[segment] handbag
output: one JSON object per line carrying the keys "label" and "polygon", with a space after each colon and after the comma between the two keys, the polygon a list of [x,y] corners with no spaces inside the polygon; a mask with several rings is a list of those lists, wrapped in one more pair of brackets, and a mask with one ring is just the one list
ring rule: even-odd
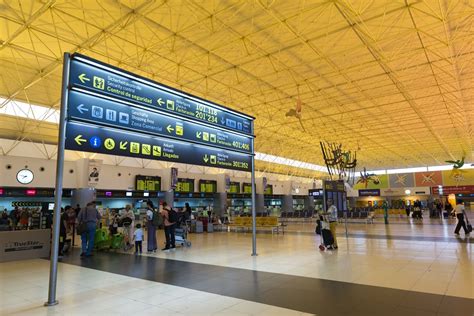
{"label": "handbag", "polygon": [[[87,228],[87,224],[83,219],[78,225],[76,229],[77,234],[80,235],[81,235],[86,232]],[[86,219],[87,217],[87,209],[85,210],[86,214]]]}
{"label": "handbag", "polygon": [[82,222],[80,223],[79,223],[76,229],[78,235],[82,235],[85,231],[86,233],[87,227],[86,222]]}

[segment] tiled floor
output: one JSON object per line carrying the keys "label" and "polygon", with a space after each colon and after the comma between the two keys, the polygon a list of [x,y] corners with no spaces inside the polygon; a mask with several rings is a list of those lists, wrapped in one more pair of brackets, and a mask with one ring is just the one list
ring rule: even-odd
{"label": "tiled floor", "polygon": [[[391,221],[391,225],[375,224],[349,224],[349,236],[359,236],[346,239],[343,235],[338,236],[339,250],[335,252],[322,252],[316,249],[320,238],[312,233],[315,224],[308,223],[291,224],[287,229],[292,232],[284,235],[258,234],[258,257],[251,257],[251,233],[235,233],[191,234],[192,248],[180,248],[168,253],[161,252],[150,256],[164,259],[168,262],[175,260],[231,268],[243,269],[274,273],[291,277],[296,276],[306,279],[342,281],[370,287],[361,287],[359,291],[367,291],[367,303],[373,313],[355,309],[345,314],[385,315],[388,310],[377,296],[381,291],[367,289],[388,288],[410,294],[406,304],[397,304],[389,311],[403,315],[474,315],[474,304],[471,311],[466,312],[467,302],[474,302],[474,264],[472,239],[452,238],[453,222],[425,220],[424,224],[415,224],[401,219]],[[146,314],[222,314],[226,315],[255,314],[276,314],[289,315],[300,312],[232,297],[187,288],[185,283],[181,286],[134,278],[122,274],[114,274],[92,269],[66,264],[60,264],[59,286],[58,293],[61,305],[51,308],[40,307],[47,297],[48,262],[43,260],[28,261],[0,264],[0,313],[4,315],[16,313],[28,315],[39,314],[64,314],[69,315],[126,313],[130,311]],[[418,304],[416,299],[427,300],[432,303],[420,305],[429,306],[433,309],[416,310]],[[320,315],[333,315],[334,310],[321,309]],[[159,244],[164,241],[163,231],[158,231]],[[152,272],[156,267],[154,262],[148,267]],[[100,255],[93,259],[98,265]],[[179,275],[186,275],[186,271],[178,271]],[[337,290],[333,296],[339,300]],[[384,233],[393,237],[386,239]],[[464,309],[456,310],[461,305]],[[342,224],[338,230],[342,232]],[[321,295],[328,295],[322,291]]]}
{"label": "tiled floor", "polygon": [[235,298],[159,283],[67,264],[60,264],[58,290],[59,305],[47,308],[42,306],[47,296],[49,262],[45,260],[32,260],[0,264],[0,315],[128,315],[132,314],[147,315],[282,315],[303,315],[303,313],[273,306],[251,302]]}

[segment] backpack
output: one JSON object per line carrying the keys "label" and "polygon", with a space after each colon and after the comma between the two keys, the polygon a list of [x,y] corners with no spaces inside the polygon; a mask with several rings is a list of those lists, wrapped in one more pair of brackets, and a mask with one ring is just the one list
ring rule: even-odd
{"label": "backpack", "polygon": [[168,212],[168,221],[171,223],[177,223],[178,221],[178,215],[176,211],[171,208],[167,210]]}
{"label": "backpack", "polygon": [[163,225],[163,218],[159,211],[155,210],[153,210],[152,226],[159,227]]}

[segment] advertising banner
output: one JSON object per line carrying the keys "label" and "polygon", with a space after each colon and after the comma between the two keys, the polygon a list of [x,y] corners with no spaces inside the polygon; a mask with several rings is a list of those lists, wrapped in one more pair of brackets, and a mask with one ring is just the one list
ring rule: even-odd
{"label": "advertising banner", "polygon": [[49,257],[50,251],[50,245],[51,229],[42,229],[40,230],[34,230],[12,231],[0,232],[0,262],[22,260]]}
{"label": "advertising banner", "polygon": [[178,181],[178,169],[173,167],[171,169],[171,179],[170,184],[171,182],[171,188],[172,190],[176,189]]}
{"label": "advertising banner", "polygon": [[442,175],[441,171],[430,171],[426,172],[421,172],[415,173],[415,180],[416,186],[434,186],[443,185],[443,182]]}
{"label": "advertising banner", "polygon": [[88,186],[94,188],[98,185],[100,177],[100,173],[102,164],[102,160],[89,159],[88,168]]}
{"label": "advertising banner", "polygon": [[454,169],[456,170],[452,170],[442,171],[443,185],[444,186],[465,186],[474,184],[474,169]]}
{"label": "advertising banner", "polygon": [[371,180],[367,182],[361,181],[361,179],[360,178],[356,178],[356,182],[353,187],[353,188],[357,190],[362,189],[381,189],[388,188],[389,186],[388,179],[388,175],[373,175],[375,176],[371,176]]}
{"label": "advertising banner", "polygon": [[225,187],[227,193],[230,190],[231,180],[230,176],[227,174],[225,174],[224,177],[225,183]]}
{"label": "advertising banner", "polygon": [[400,188],[413,187],[415,186],[414,175],[413,173],[402,173],[400,174],[392,174],[388,175],[389,177],[389,184],[390,188]]}

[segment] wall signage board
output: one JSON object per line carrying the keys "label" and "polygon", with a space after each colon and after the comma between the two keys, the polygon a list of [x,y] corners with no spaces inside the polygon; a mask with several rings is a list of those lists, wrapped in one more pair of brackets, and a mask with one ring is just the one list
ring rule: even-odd
{"label": "wall signage board", "polygon": [[[442,193],[443,195],[456,194],[469,194],[474,193],[474,185],[467,185],[465,186],[443,186],[442,189]],[[432,194],[435,195],[439,195],[439,187],[432,187]]]}
{"label": "wall signage board", "polygon": [[193,193],[194,191],[194,179],[190,179],[178,178],[178,179],[175,191],[177,192],[186,193]]}
{"label": "wall signage board", "polygon": [[380,189],[365,189],[361,190],[357,190],[359,191],[359,195],[360,197],[375,196],[380,196]]}
{"label": "wall signage board", "polygon": [[216,193],[217,191],[217,181],[213,180],[199,180],[199,192],[204,193]]}
{"label": "wall signage board", "polygon": [[320,198],[322,199],[324,194],[323,189],[309,189],[308,192],[309,192],[309,196],[314,196],[312,197]]}
{"label": "wall signage board", "polygon": [[240,193],[240,183],[238,182],[230,182],[229,191],[229,193]]}
{"label": "wall signage board", "polygon": [[214,147],[218,147],[246,153],[251,153],[251,138],[203,125],[201,125],[171,116],[167,113],[150,110],[132,106],[113,100],[107,98],[90,95],[85,93],[73,90],[69,92],[69,117],[78,120],[122,129],[127,129],[138,132],[167,137]]}
{"label": "wall signage board", "polygon": [[248,194],[252,193],[252,187],[251,183],[244,183],[242,184],[243,190],[243,192],[241,193]]}
{"label": "wall signage board", "polygon": [[147,176],[137,175],[136,178],[136,190],[143,191],[161,191],[161,177],[157,176]]}
{"label": "wall signage board", "polygon": [[128,72],[75,53],[70,62],[70,71],[67,95],[67,118],[65,148],[71,150],[166,161],[244,171],[252,171],[252,162],[253,118],[235,111],[181,92]]}
{"label": "wall signage board", "polygon": [[84,88],[119,99],[128,101],[167,112],[190,118],[194,120],[229,129],[245,133],[249,135],[253,135],[252,124],[252,120],[249,116],[240,115],[236,112],[224,108],[164,86],[150,80],[77,54],[73,56],[70,73],[70,85]]}
{"label": "wall signage board", "polygon": [[66,132],[66,148],[73,150],[139,158],[160,160],[174,162],[246,171],[250,171],[251,165],[251,156],[239,153],[227,151],[220,149],[195,145],[169,139],[154,137],[147,135],[122,131],[115,129],[98,127],[76,122],[70,122]]}
{"label": "wall signage board", "polygon": [[273,185],[267,184],[264,191],[264,195],[272,195],[273,193]]}

